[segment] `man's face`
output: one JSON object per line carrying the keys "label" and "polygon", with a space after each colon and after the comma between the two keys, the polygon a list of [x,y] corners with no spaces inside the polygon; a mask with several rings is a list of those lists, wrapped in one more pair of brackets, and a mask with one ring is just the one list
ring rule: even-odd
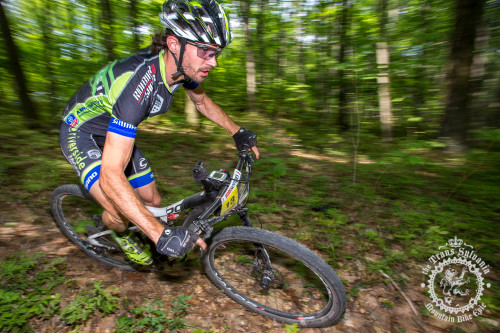
{"label": "man's face", "polygon": [[217,57],[220,53],[221,49],[213,45],[201,43],[196,43],[188,41],[186,47],[182,65],[185,73],[188,78],[198,83],[204,82],[210,71],[217,66]]}

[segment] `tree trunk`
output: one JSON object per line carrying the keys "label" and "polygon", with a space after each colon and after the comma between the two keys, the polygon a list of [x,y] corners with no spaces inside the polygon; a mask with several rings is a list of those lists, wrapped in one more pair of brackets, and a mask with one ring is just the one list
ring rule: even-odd
{"label": "tree trunk", "polygon": [[[297,82],[302,83],[300,84],[305,84],[306,80],[306,62],[305,49],[303,43],[303,36],[305,35],[303,31],[304,29],[302,23],[303,18],[297,15],[297,16],[294,20],[294,24],[295,48],[298,49],[298,61],[297,59],[298,66],[296,66],[296,76]],[[296,11],[300,11],[300,7],[298,7]]]}
{"label": "tree trunk", "polygon": [[279,33],[278,45],[277,47],[278,51],[275,60],[274,64],[276,71],[274,79],[274,83],[275,89],[273,89],[273,98],[275,106],[273,112],[273,117],[278,118],[283,111],[285,110],[284,105],[285,76],[285,69],[287,65],[286,53],[287,51],[287,39],[285,31],[282,28]]}
{"label": "tree trunk", "polygon": [[187,123],[193,127],[199,127],[200,125],[199,113],[198,112],[195,105],[186,93],[185,102],[185,109],[186,119]]}
{"label": "tree trunk", "polygon": [[16,83],[23,111],[27,125],[31,129],[39,128],[38,116],[33,103],[30,98],[26,80],[19,60],[17,48],[13,39],[12,36],[4,9],[2,1],[0,0],[0,23],[3,37],[9,61],[9,69]]}
{"label": "tree trunk", "polygon": [[484,21],[478,27],[476,32],[475,47],[476,52],[474,54],[473,61],[471,67],[471,76],[470,83],[472,86],[471,92],[472,96],[472,100],[470,104],[470,108],[472,113],[471,118],[471,129],[478,129],[489,126],[491,124],[487,121],[490,112],[488,105],[491,100],[487,95],[487,89],[483,83],[488,79],[488,75],[492,75],[487,71],[488,55],[487,50],[489,47],[490,29]]}
{"label": "tree trunk", "polygon": [[267,73],[266,69],[268,64],[268,61],[264,37],[266,32],[266,22],[265,18],[268,2],[268,0],[260,0],[259,3],[260,10],[256,17],[257,21],[257,39],[256,48],[258,55],[256,59],[257,71],[257,78],[259,86],[263,87],[267,84],[266,73]]}
{"label": "tree trunk", "polygon": [[451,50],[448,67],[447,76],[447,89],[445,109],[445,113],[442,125],[442,134],[447,140],[449,145],[449,149],[459,151],[465,149],[467,138],[467,132],[470,121],[470,111],[469,104],[471,88],[470,80],[471,76],[471,68],[474,55],[476,31],[480,24],[485,0],[458,0],[456,10],[456,14],[455,27],[451,39]]}
{"label": "tree trunk", "polygon": [[247,94],[247,109],[254,112],[256,100],[256,78],[255,61],[253,49],[253,40],[252,35],[250,29],[249,19],[250,11],[250,1],[240,1],[240,8],[243,21],[243,25],[245,34],[246,56],[246,72]]}
{"label": "tree trunk", "polygon": [[340,30],[339,37],[339,41],[340,47],[338,55],[338,60],[340,67],[338,72],[339,90],[338,100],[339,102],[339,108],[337,120],[337,124],[342,132],[349,128],[348,117],[348,108],[346,88],[345,71],[342,66],[345,62],[346,54],[347,38],[348,20],[348,16],[350,7],[347,0],[342,0],[342,9],[340,17],[340,22],[339,26]]}
{"label": "tree trunk", "polygon": [[140,49],[140,40],[139,27],[139,23],[137,17],[137,0],[130,0],[130,16],[132,25],[133,43],[134,51],[136,51]]}
{"label": "tree trunk", "polygon": [[390,60],[388,43],[384,40],[387,40],[386,26],[387,24],[387,0],[380,0],[380,12],[381,16],[380,27],[382,41],[377,43],[376,57],[377,61],[378,75],[377,79],[380,115],[380,119],[382,139],[385,141],[392,141],[392,129],[393,125],[392,120],[392,106],[390,90],[389,68]]}
{"label": "tree trunk", "polygon": [[392,141],[392,106],[390,90],[389,67],[389,57],[388,42],[377,42],[377,66],[379,70],[377,79],[378,89],[381,130],[383,140],[388,141]]}
{"label": "tree trunk", "polygon": [[[45,77],[49,82],[49,94],[51,102],[57,103],[56,95],[57,95],[56,81],[54,77],[55,75],[53,56],[54,46],[53,38],[52,11],[51,1],[47,1],[42,4],[43,7],[39,9],[39,13],[40,13],[37,17],[40,28],[42,32],[42,38],[44,47],[43,50],[43,55],[45,66]],[[58,106],[51,105],[56,108]]]}
{"label": "tree trunk", "polygon": [[102,15],[101,22],[101,29],[103,33],[104,41],[104,45],[107,55],[108,61],[113,61],[115,58],[114,49],[113,26],[113,21],[111,8],[110,4],[110,0],[101,0]]}

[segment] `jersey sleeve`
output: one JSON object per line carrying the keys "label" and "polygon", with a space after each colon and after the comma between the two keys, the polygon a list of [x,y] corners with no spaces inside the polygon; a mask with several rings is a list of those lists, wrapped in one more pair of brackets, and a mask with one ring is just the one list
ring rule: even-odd
{"label": "jersey sleeve", "polygon": [[111,118],[110,121],[108,128],[108,132],[112,132],[120,135],[123,136],[136,139],[137,129],[137,127],[125,122],[115,118]]}
{"label": "jersey sleeve", "polygon": [[109,96],[110,101],[113,105],[112,110],[112,116],[129,124],[136,127],[146,118],[152,104],[153,92],[157,86],[156,81],[158,78],[155,62],[141,64],[135,72],[128,72],[121,75],[114,83]]}

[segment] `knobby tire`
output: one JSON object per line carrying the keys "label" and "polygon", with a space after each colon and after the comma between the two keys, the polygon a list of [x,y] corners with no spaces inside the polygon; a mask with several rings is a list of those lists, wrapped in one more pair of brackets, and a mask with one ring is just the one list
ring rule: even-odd
{"label": "knobby tire", "polygon": [[[202,258],[202,262],[206,273],[212,282],[228,296],[238,303],[250,310],[279,322],[290,324],[296,324],[301,327],[322,327],[330,325],[339,320],[345,311],[346,297],[343,285],[335,272],[326,262],[313,252],[300,244],[284,236],[265,230],[247,227],[231,227],[221,230],[211,241]],[[263,246],[270,259],[273,268],[262,264],[262,250],[255,250]],[[268,286],[263,281],[265,275],[273,280]]]}
{"label": "knobby tire", "polygon": [[[73,184],[65,184],[55,189],[52,194],[50,202],[52,214],[57,226],[65,236],[86,254],[101,263],[113,267],[128,271],[135,271],[142,268],[138,265],[128,260],[122,250],[117,247],[116,250],[103,249],[92,245],[87,240],[89,230],[96,232],[100,231],[98,223],[95,216],[100,216],[102,209],[80,186]],[[102,239],[101,242],[106,242],[111,246],[116,246],[109,236],[106,236],[110,239]]]}

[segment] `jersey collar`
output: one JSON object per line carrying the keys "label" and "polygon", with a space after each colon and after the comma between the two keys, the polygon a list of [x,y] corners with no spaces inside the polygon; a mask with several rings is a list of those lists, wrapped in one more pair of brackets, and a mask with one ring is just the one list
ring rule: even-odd
{"label": "jersey collar", "polygon": [[159,63],[161,76],[164,83],[164,84],[169,92],[169,93],[173,95],[183,83],[184,82],[174,83],[172,90],[166,80],[166,73],[165,64],[164,60],[163,55],[166,51],[164,49],[160,51],[159,56]]}
{"label": "jersey collar", "polygon": [[166,79],[166,72],[164,59],[163,55],[165,52],[164,48],[163,50],[160,51],[159,56],[159,63],[161,76],[165,86],[170,93],[171,94],[173,94]]}

